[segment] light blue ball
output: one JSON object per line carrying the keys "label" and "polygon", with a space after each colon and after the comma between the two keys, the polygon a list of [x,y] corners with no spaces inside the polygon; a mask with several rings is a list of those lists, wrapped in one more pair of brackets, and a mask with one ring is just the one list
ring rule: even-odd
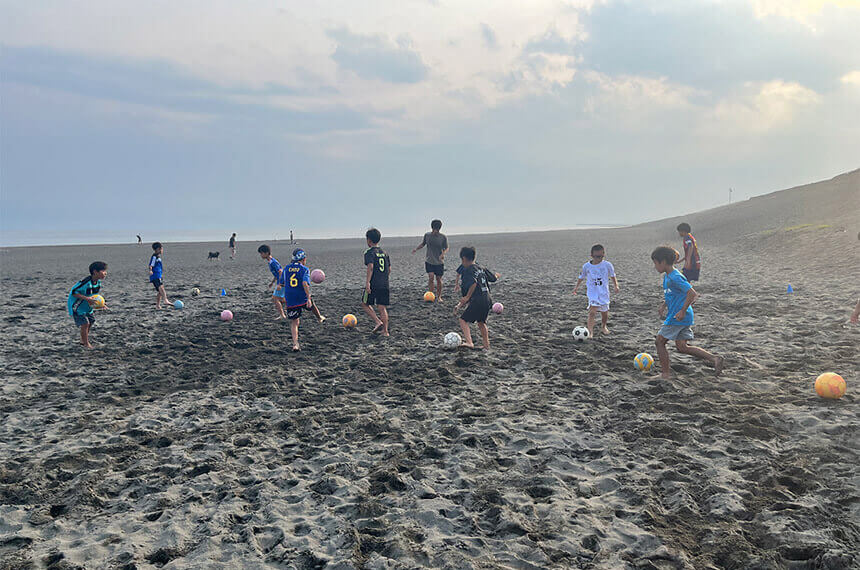
{"label": "light blue ball", "polygon": [[174,307],[177,309],[183,309],[184,307],[184,303],[180,300],[176,300],[174,303]]}

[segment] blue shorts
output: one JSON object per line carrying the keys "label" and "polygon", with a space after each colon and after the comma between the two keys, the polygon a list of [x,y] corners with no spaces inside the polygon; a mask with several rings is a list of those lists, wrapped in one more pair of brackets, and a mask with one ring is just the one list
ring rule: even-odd
{"label": "blue shorts", "polygon": [[285,298],[285,288],[276,288],[274,291],[272,296],[275,297],[281,298]]}
{"label": "blue shorts", "polygon": [[687,325],[667,325],[663,324],[658,332],[658,335],[669,340],[693,340],[694,337],[691,326]]}
{"label": "blue shorts", "polygon": [[76,312],[73,316],[76,326],[82,326],[88,323],[91,325],[94,324],[96,319],[92,313],[88,314],[77,314]]}

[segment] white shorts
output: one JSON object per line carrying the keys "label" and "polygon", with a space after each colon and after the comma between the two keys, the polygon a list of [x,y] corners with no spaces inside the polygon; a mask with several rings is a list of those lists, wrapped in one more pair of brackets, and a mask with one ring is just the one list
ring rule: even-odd
{"label": "white shorts", "polygon": [[608,312],[609,310],[609,304],[600,304],[594,301],[589,301],[588,306],[590,310],[591,306],[596,308],[598,312]]}

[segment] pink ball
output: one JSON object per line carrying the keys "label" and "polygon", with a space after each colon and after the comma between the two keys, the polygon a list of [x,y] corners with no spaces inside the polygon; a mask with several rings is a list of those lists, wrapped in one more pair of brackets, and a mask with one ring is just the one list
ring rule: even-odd
{"label": "pink ball", "polygon": [[320,269],[314,269],[310,275],[312,281],[317,284],[322,283],[325,279],[325,273]]}
{"label": "pink ball", "polygon": [[501,314],[503,311],[504,307],[502,303],[498,302],[496,302],[492,307],[492,311],[497,314]]}
{"label": "pink ball", "polygon": [[233,318],[233,313],[229,310],[223,310],[220,316],[221,320],[224,321],[231,321]]}

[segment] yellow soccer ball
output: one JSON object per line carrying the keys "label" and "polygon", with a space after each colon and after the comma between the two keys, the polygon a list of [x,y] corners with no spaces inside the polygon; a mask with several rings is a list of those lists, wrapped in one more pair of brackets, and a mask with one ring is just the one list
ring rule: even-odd
{"label": "yellow soccer ball", "polygon": [[200,294],[200,289],[195,287],[196,288],[193,288],[191,292],[193,296],[196,296]]}
{"label": "yellow soccer ball", "polygon": [[426,302],[434,302],[436,298],[435,294],[431,291],[427,291],[423,296],[423,300]]}
{"label": "yellow soccer ball", "polygon": [[97,294],[92,296],[94,301],[89,304],[95,309],[102,309],[105,305],[105,300],[102,295]]}
{"label": "yellow soccer ball", "polygon": [[353,328],[357,326],[357,319],[355,315],[351,314],[346,314],[343,318],[342,322],[344,327],[349,328]]}
{"label": "yellow soccer ball", "polygon": [[817,377],[814,385],[816,393],[822,398],[831,399],[839,399],[845,394],[847,389],[846,382],[839,374],[827,372],[829,373],[824,373]]}
{"label": "yellow soccer ball", "polygon": [[649,371],[654,363],[654,359],[650,354],[646,353],[640,353],[635,356],[634,360],[634,364],[637,369],[641,371]]}

